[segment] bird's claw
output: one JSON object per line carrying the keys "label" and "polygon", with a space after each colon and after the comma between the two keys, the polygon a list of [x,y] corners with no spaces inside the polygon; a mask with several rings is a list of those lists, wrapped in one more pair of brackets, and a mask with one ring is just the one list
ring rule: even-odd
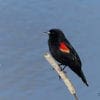
{"label": "bird's claw", "polygon": [[59,81],[61,78],[61,76],[59,76]]}
{"label": "bird's claw", "polygon": [[[61,68],[61,72],[62,70],[64,73],[68,73],[65,71]],[[61,78],[61,77],[62,76],[58,75],[60,81]]]}
{"label": "bird's claw", "polygon": [[61,66],[63,64],[59,63],[58,66]]}

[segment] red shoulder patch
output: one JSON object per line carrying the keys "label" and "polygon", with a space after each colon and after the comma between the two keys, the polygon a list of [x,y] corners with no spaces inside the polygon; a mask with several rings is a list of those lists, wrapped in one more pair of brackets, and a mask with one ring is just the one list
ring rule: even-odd
{"label": "red shoulder patch", "polygon": [[70,49],[68,48],[64,42],[61,42],[59,46],[59,50],[65,53],[70,53]]}

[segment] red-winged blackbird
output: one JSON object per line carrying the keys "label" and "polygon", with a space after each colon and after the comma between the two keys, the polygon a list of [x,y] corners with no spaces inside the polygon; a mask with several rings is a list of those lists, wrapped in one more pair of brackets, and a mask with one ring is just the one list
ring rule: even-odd
{"label": "red-winged blackbird", "polygon": [[[49,36],[49,38],[48,43],[50,52],[55,59],[62,65],[66,66],[70,66],[68,67],[77,74],[88,87],[88,84],[84,75],[82,71],[81,65],[82,67],[81,61],[77,53],[70,43],[69,42],[65,37],[64,33],[59,29],[52,29],[50,30],[48,31],[50,32],[47,32]],[[63,69],[64,71],[65,66]]]}

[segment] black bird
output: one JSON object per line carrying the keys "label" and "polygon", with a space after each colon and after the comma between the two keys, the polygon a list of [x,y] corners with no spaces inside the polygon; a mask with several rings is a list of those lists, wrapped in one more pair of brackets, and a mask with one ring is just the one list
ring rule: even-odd
{"label": "black bird", "polygon": [[63,32],[59,29],[52,29],[50,30],[48,31],[50,32],[47,32],[49,36],[48,45],[49,45],[49,49],[51,54],[60,64],[60,65],[64,65],[65,67],[63,69],[63,71],[66,66],[70,66],[68,67],[77,74],[88,87],[88,84],[82,70],[81,66],[82,66],[80,58],[75,50],[68,40],[66,38]]}

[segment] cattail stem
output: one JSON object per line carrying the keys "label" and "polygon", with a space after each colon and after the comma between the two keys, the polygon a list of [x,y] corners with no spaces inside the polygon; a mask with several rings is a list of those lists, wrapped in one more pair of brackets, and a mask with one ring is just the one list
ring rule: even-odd
{"label": "cattail stem", "polygon": [[48,53],[47,52],[44,56],[46,60],[50,63],[53,68],[54,70],[55,68],[55,70],[61,78],[67,87],[70,93],[74,96],[75,100],[78,100],[78,98],[76,94],[76,91],[73,85],[69,79],[67,75],[65,75],[64,71],[61,70],[60,66],[58,66],[58,65],[53,57]]}

